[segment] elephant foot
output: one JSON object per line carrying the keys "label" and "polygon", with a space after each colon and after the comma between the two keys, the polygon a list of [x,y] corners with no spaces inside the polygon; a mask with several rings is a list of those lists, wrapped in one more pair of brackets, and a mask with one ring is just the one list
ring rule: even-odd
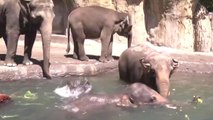
{"label": "elephant foot", "polygon": [[99,60],[100,62],[105,63],[109,61],[104,57],[100,57]]}
{"label": "elephant foot", "polygon": [[107,58],[108,61],[113,61],[115,59],[111,56],[110,56],[108,57]]}
{"label": "elephant foot", "polygon": [[5,61],[4,65],[10,67],[16,67],[18,65],[13,61]]}
{"label": "elephant foot", "polygon": [[84,57],[80,57],[78,58],[82,61],[89,61],[89,58],[86,56],[82,56]]}
{"label": "elephant foot", "polygon": [[23,63],[25,65],[32,65],[34,63],[32,61],[28,60],[24,60]]}
{"label": "elephant foot", "polygon": [[78,57],[76,53],[73,53],[73,57],[74,59],[78,59]]}

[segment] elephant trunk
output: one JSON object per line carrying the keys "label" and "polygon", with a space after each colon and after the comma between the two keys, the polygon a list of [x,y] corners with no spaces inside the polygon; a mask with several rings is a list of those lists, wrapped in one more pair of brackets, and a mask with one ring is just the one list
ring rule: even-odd
{"label": "elephant trunk", "polygon": [[132,39],[132,30],[131,30],[128,35],[128,48],[131,47]]}
{"label": "elephant trunk", "polygon": [[165,72],[161,72],[157,73],[156,81],[158,92],[164,97],[168,97],[169,93],[170,84],[169,79],[169,74],[168,74],[164,71]]}
{"label": "elephant trunk", "polygon": [[45,77],[49,79],[51,79],[51,77],[49,73],[49,69],[50,63],[49,64],[50,54],[50,46],[52,30],[52,20],[54,19],[44,19],[42,23],[41,22],[40,31],[42,39],[43,53],[43,72]]}

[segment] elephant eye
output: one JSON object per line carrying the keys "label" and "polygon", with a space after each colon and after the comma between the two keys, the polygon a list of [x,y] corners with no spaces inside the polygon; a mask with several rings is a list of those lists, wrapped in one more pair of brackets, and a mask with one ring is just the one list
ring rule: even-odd
{"label": "elephant eye", "polygon": [[133,104],[134,104],[134,99],[131,97],[129,97],[129,101]]}

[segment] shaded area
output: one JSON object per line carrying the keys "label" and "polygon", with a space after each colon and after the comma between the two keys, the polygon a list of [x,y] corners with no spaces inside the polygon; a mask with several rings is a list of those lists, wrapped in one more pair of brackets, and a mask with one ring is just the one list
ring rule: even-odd
{"label": "shaded area", "polygon": [[[86,55],[90,58],[88,59],[94,59],[98,61],[100,56],[94,55]],[[73,58],[74,60],[73,55],[74,54],[69,54],[67,55],[63,55],[67,58]],[[118,60],[120,58],[117,56],[111,56],[115,59],[113,60]]]}
{"label": "shaded area", "polygon": [[[15,62],[18,64],[22,64],[24,56],[18,55],[16,55],[15,58]],[[40,61],[36,59],[32,58],[31,60],[33,63],[34,64],[41,66],[42,66],[42,61]],[[7,55],[3,54],[0,54],[0,60],[4,60],[3,61],[5,60],[5,56]]]}
{"label": "shaded area", "polygon": [[213,12],[213,1],[211,0],[200,0],[199,2],[206,7],[209,12]]}

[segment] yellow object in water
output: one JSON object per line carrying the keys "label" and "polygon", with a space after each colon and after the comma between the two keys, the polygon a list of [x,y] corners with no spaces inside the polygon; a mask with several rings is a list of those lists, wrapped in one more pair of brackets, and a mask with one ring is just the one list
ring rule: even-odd
{"label": "yellow object in water", "polygon": [[34,100],[38,98],[37,94],[35,93],[30,92],[32,91],[28,91],[24,94],[24,98],[27,99]]}
{"label": "yellow object in water", "polygon": [[200,98],[202,97],[197,96],[193,96],[193,102],[201,104],[202,102],[203,104],[203,99]]}
{"label": "yellow object in water", "polygon": [[199,103],[203,103],[203,100],[200,98],[198,98],[197,101]]}

